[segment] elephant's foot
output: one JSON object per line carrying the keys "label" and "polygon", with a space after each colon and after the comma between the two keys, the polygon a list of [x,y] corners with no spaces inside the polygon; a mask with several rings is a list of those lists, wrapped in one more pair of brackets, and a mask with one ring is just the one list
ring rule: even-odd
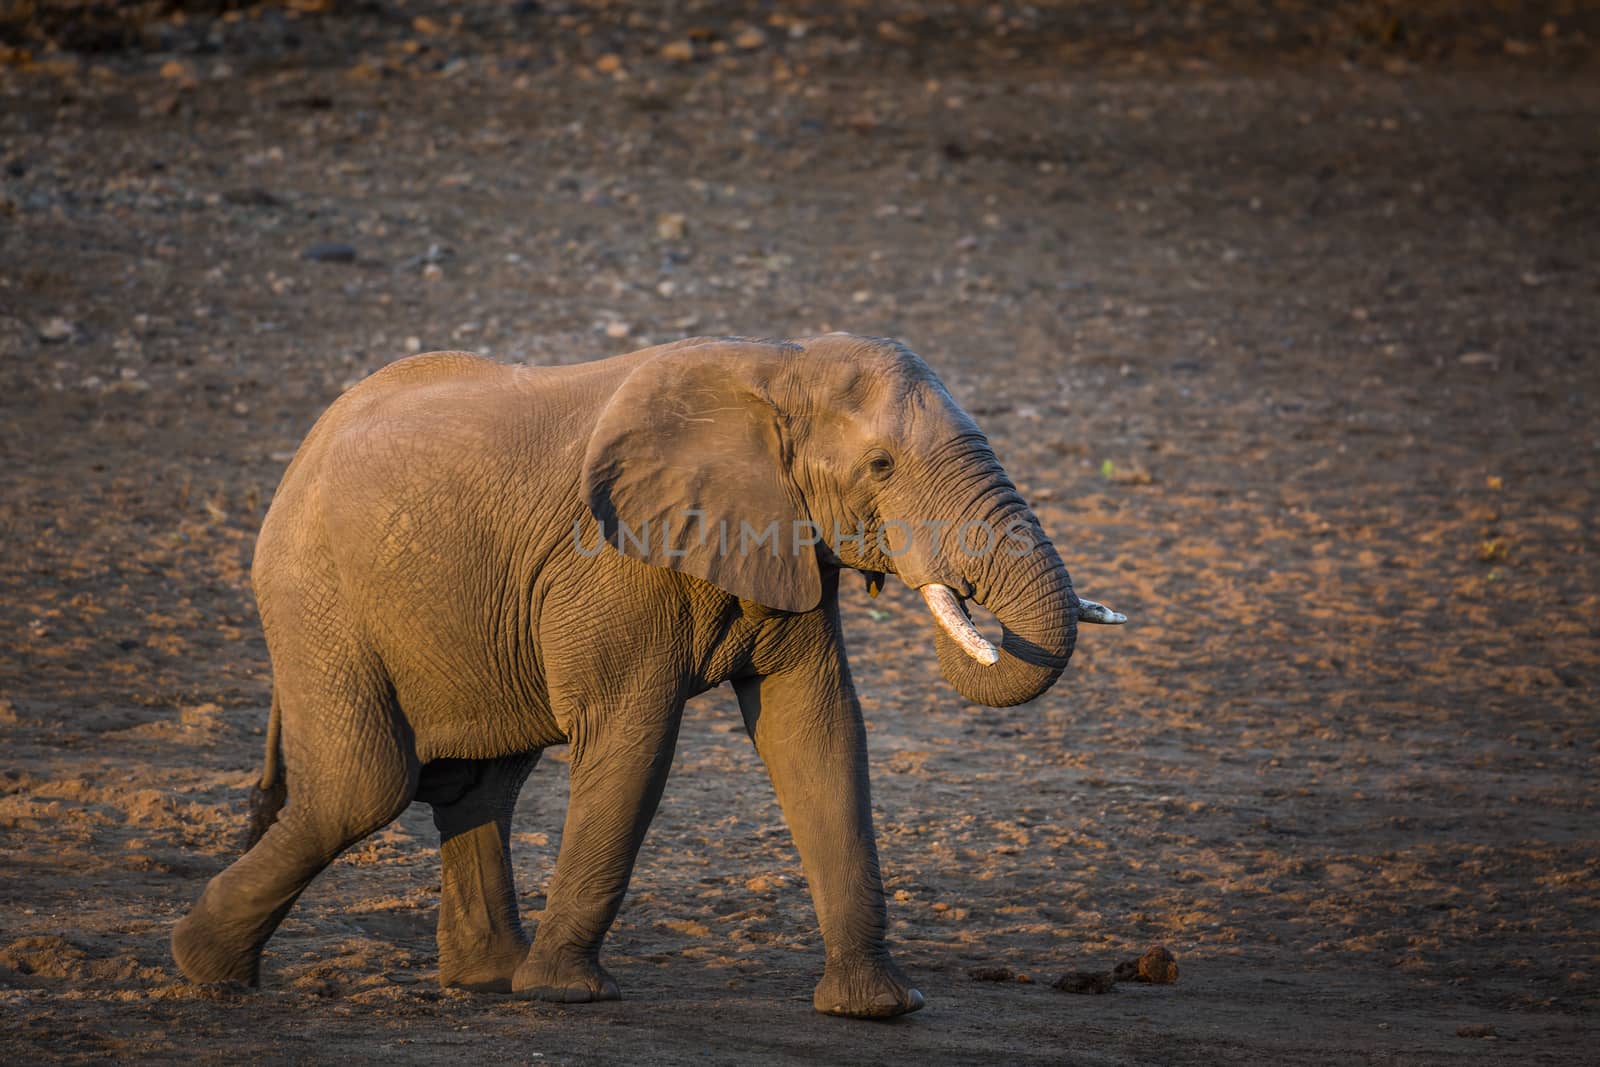
{"label": "elephant's foot", "polygon": [[439,983],[445,987],[477,992],[509,993],[513,991],[515,974],[527,957],[528,943],[524,941],[500,952],[470,956],[441,953],[439,968]]}
{"label": "elephant's foot", "polygon": [[830,960],[826,965],[825,972],[814,993],[814,1006],[817,1011],[828,1014],[858,1018],[885,1019],[917,1011],[924,1006],[924,999],[892,960],[885,956],[855,960]]}
{"label": "elephant's foot", "polygon": [[519,997],[564,1003],[581,1003],[620,999],[620,991],[614,979],[591,957],[568,951],[544,956],[535,948],[517,968],[512,980],[511,990]]}
{"label": "elephant's foot", "polygon": [[260,949],[249,935],[242,938],[207,920],[204,899],[177,925],[172,932],[171,945],[174,959],[184,976],[194,983],[238,982],[251,987],[259,986]]}

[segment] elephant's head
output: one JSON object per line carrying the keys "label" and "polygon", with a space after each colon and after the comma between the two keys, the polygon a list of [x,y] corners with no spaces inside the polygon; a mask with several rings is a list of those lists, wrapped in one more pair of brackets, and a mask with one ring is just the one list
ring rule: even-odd
{"label": "elephant's head", "polygon": [[[1005,707],[1033,699],[1051,686],[1069,661],[1079,621],[1121,622],[1121,616],[1075,596],[1067,569],[994,455],[985,436],[917,356],[895,341],[834,334],[791,342],[700,338],[663,347],[645,355],[599,418],[585,457],[583,492],[609,543],[644,561],[697,576],[732,594],[782,611],[810,611],[821,597],[820,566],[836,565],[864,571],[871,585],[889,571],[922,593],[937,622],[936,640],[942,672],[957,690],[977,703]],[[969,598],[989,608],[1005,628],[998,651],[973,630],[961,602]]]}

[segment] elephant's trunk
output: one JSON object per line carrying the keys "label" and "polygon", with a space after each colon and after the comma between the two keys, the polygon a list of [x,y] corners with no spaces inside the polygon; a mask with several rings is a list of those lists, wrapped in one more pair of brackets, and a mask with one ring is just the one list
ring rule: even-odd
{"label": "elephant's trunk", "polygon": [[[1049,689],[1065,668],[1075,645],[1079,606],[1066,566],[1025,505],[1009,491],[1001,502],[989,501],[984,521],[997,533],[995,548],[984,556],[971,557],[973,599],[987,607],[1004,626],[1004,637],[995,662],[987,666],[982,655],[968,650],[943,624],[936,631],[936,645],[942,673],[952,686],[970,701],[994,707],[1006,707],[1033,700]],[[1004,531],[1014,531],[1019,537],[1007,537]]]}

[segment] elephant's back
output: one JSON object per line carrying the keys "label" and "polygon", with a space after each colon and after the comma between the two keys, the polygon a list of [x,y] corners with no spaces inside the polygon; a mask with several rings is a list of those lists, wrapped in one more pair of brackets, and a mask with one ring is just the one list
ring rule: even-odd
{"label": "elephant's back", "polygon": [[392,362],[349,389],[328,407],[309,432],[285,472],[263,526],[259,547],[294,541],[345,504],[375,503],[386,491],[412,489],[422,483],[449,479],[461,492],[509,481],[550,501],[552,492],[570,482],[575,500],[579,464],[595,421],[618,387],[637,366],[666,351],[703,340],[692,339],[591,362],[558,366],[510,365],[458,350],[425,353]]}
{"label": "elephant's back", "polygon": [[[439,723],[465,721],[509,702],[528,708],[539,704],[542,672],[534,645],[542,564],[563,549],[582,506],[576,486],[588,433],[610,389],[594,368],[522,368],[458,353],[440,353],[401,361],[366,379],[336,401],[312,430],[287,472],[258,539],[254,580],[270,645],[277,630],[336,624],[381,662],[424,747],[438,743]],[[542,717],[527,724],[528,736],[546,736],[549,723]]]}
{"label": "elephant's back", "polygon": [[426,394],[463,387],[481,387],[509,369],[467,352],[428,352],[391,363],[345,391],[321,414],[296,451],[275,492],[258,541],[256,566],[259,573],[264,560],[270,564],[276,552],[310,548],[303,543],[311,533],[327,476],[336,472],[338,453],[370,432],[379,433],[395,408],[415,399],[426,403]]}
{"label": "elephant's back", "polygon": [[532,493],[547,501],[565,480],[576,484],[578,463],[593,420],[583,409],[590,406],[556,368],[522,368],[462,352],[436,352],[410,357],[385,366],[338,397],[314,424],[285,472],[263,526],[257,554],[257,571],[277,553],[331,553],[356,566],[404,536],[411,527],[439,540],[476,518],[482,524],[506,497]]}

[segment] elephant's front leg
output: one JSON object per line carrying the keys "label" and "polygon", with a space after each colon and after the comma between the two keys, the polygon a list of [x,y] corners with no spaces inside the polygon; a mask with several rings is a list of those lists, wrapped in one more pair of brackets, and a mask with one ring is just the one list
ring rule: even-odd
{"label": "elephant's front leg", "polygon": [[570,796],[562,841],[543,916],[526,959],[513,975],[512,991],[526,997],[569,1003],[619,999],[618,985],[599,963],[600,946],[621,905],[640,846],[658,805],[673,756],[683,704],[682,697],[659,698],[640,694],[602,709],[580,708],[576,713],[571,756]]}
{"label": "elephant's front leg", "polygon": [[423,767],[417,797],[432,804],[434,821],[440,835],[441,893],[438,924],[439,982],[445,986],[479,991],[510,992],[513,974],[525,957],[530,943],[521,926],[509,855],[511,818],[519,791],[540,756],[537,751],[499,759],[482,761],[444,760]]}
{"label": "elephant's front leg", "polygon": [[873,832],[864,724],[842,652],[835,639],[823,653],[823,662],[760,678],[742,679],[735,683],[746,725],[768,770],[795,842],[810,886],[826,950],[825,972],[814,993],[814,1008],[825,1013],[867,1018],[892,1017],[921,1009],[924,1000],[891,958],[885,940],[885,901]]}

